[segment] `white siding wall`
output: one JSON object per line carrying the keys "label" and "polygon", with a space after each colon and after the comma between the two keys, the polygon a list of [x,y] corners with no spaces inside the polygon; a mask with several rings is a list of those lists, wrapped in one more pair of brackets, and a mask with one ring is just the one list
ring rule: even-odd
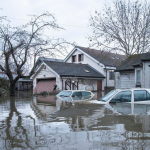
{"label": "white siding wall", "polygon": [[134,71],[130,72],[126,72],[120,73],[115,73],[115,82],[116,80],[115,84],[115,88],[121,88],[119,89],[130,88],[134,88],[135,86],[135,75]]}
{"label": "white siding wall", "polygon": [[[78,83],[78,90],[84,90],[97,91],[97,80],[89,79],[80,79]],[[65,81],[68,79],[63,79],[63,90],[65,90]],[[70,79],[73,81],[75,78]],[[72,84],[71,87],[72,89]]]}
{"label": "white siding wall", "polygon": [[41,79],[52,78],[56,78],[56,83],[59,89],[61,88],[60,84],[61,85],[60,81],[61,82],[60,78],[53,72],[52,72],[47,66],[45,70],[43,66],[42,68],[39,72],[33,79],[33,90],[36,86],[36,83],[37,79]]}
{"label": "white siding wall", "polygon": [[141,85],[145,88],[150,88],[150,66],[149,68],[150,62],[146,62],[144,63],[143,64],[143,68],[142,72],[143,78],[142,77],[143,81],[143,85]]}
{"label": "white siding wall", "polygon": [[[96,63],[94,60],[87,56],[83,54],[84,56],[83,61],[79,62],[78,61],[78,55],[83,53],[79,52],[81,51],[76,50],[72,55],[76,55],[76,62],[75,63],[89,64],[90,66],[94,68],[101,73],[106,77],[106,72],[104,68],[102,67],[100,63]],[[107,86],[110,87],[114,87],[114,80],[109,80],[109,72],[107,69]],[[104,90],[104,88],[106,85],[106,79],[103,79],[102,84],[102,90]],[[65,62],[72,63],[72,56]]]}

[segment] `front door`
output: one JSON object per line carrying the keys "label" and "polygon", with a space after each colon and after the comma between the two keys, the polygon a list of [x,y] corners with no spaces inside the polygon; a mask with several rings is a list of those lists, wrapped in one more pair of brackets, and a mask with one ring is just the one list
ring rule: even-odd
{"label": "front door", "polygon": [[102,81],[97,81],[97,91],[102,91]]}

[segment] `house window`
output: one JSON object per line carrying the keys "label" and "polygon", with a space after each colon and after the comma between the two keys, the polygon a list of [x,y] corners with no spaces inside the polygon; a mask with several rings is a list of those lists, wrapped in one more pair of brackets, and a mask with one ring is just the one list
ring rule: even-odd
{"label": "house window", "polygon": [[138,70],[136,72],[136,82],[137,84],[141,84],[141,72],[142,71]]}
{"label": "house window", "polygon": [[78,62],[83,61],[83,54],[79,54],[78,57]]}
{"label": "house window", "polygon": [[72,62],[76,62],[76,55],[73,55],[72,58]]}
{"label": "house window", "polygon": [[114,70],[109,70],[109,80],[114,80],[115,76]]}

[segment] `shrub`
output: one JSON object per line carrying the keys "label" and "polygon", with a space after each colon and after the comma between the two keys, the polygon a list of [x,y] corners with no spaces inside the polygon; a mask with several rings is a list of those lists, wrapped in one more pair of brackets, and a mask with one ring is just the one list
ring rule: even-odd
{"label": "shrub", "polygon": [[7,79],[3,78],[0,77],[0,96],[3,96],[8,95],[9,91],[9,81]]}

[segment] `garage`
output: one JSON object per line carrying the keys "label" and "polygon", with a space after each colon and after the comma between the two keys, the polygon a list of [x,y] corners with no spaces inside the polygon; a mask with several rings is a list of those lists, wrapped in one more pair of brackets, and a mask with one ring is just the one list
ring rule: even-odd
{"label": "garage", "polygon": [[50,78],[48,79],[37,79],[37,83],[35,88],[34,89],[33,93],[35,94],[36,93],[40,93],[45,91],[48,92],[48,93],[53,91],[54,87],[55,84],[56,86],[56,78]]}

